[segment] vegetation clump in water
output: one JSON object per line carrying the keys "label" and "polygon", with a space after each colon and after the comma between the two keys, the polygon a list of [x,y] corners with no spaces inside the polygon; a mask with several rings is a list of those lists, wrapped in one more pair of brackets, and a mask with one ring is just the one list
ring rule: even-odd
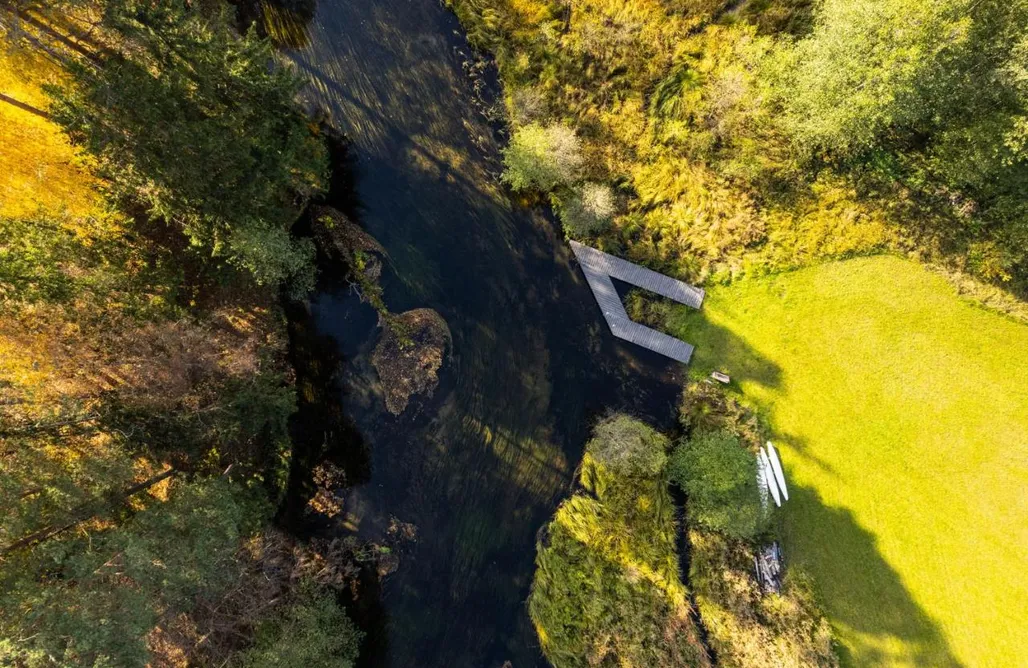
{"label": "vegetation clump in water", "polygon": [[386,252],[378,241],[337,209],[325,206],[314,206],[311,211],[313,223],[312,232],[316,244],[329,263],[347,268],[349,278],[363,301],[370,303],[380,314],[388,312],[383,300],[383,292],[379,282]]}
{"label": "vegetation clump in water", "polygon": [[385,387],[385,404],[390,413],[398,416],[405,410],[412,396],[417,395],[430,396],[438,383],[438,374],[452,341],[450,331],[443,317],[432,309],[419,308],[396,315],[383,316],[384,324],[379,341],[372,355],[372,361]]}

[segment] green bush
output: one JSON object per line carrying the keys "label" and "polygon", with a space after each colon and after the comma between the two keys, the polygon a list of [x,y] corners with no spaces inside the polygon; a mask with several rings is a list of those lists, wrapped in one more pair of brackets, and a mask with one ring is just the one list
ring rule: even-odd
{"label": "green bush", "polygon": [[736,538],[751,538],[761,531],[764,518],[757,481],[757,464],[755,455],[744,447],[737,436],[727,431],[702,433],[679,445],[672,454],[669,467],[671,479],[687,493],[687,511],[691,522]]}
{"label": "green bush", "polygon": [[669,442],[666,437],[645,424],[625,415],[616,415],[602,421],[595,427],[593,437],[587,444],[586,449],[595,459],[616,475],[633,477],[638,476],[652,477],[661,473],[666,465]]}
{"label": "green bush", "polygon": [[268,668],[274,666],[285,668],[352,668],[357,658],[360,643],[363,636],[329,593],[318,590],[314,585],[306,584],[301,587],[298,600],[271,619],[264,622],[257,628],[255,646],[243,653],[238,665],[242,668]]}
{"label": "green bush", "polygon": [[516,191],[535,189],[546,193],[558,186],[571,184],[578,178],[583,162],[579,140],[574,130],[564,125],[554,124],[544,127],[534,122],[517,130],[504,151],[505,171],[502,178]]}
{"label": "green bush", "polygon": [[613,192],[609,186],[596,183],[585,183],[579,188],[573,188],[553,199],[559,217],[566,230],[572,234],[581,235],[595,234],[605,228],[610,222],[615,212],[615,205]]}

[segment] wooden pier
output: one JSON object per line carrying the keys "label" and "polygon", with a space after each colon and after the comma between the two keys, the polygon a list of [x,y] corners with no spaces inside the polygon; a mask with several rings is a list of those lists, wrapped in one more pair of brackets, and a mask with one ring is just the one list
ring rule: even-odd
{"label": "wooden pier", "polygon": [[612,282],[613,278],[647,290],[694,308],[700,308],[704,297],[703,290],[646,268],[578,243],[571,240],[571,246],[611,332],[615,336],[686,364],[690,361],[694,347],[683,341],[633,321],[629,318]]}

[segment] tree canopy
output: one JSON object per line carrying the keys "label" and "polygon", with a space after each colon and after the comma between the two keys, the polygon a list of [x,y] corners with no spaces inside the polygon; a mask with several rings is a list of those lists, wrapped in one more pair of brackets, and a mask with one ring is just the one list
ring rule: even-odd
{"label": "tree canopy", "polygon": [[116,44],[97,61],[82,58],[71,63],[72,84],[52,89],[54,119],[97,160],[98,168],[117,197],[144,205],[152,216],[181,227],[193,245],[250,271],[259,283],[275,284],[288,280],[299,293],[313,286],[313,245],[289,236],[301,204],[324,188],[327,166],[326,149],[294,104],[300,81],[290,71],[274,65],[272,45],[251,31],[241,35],[233,28],[228,8],[205,13],[184,3],[157,3],[133,0],[113,0],[106,4],[102,24],[116,36]]}
{"label": "tree canopy", "polygon": [[753,538],[762,527],[764,517],[757,481],[757,463],[755,455],[745,447],[737,436],[727,431],[699,433],[676,447],[669,464],[671,479],[686,492],[689,519],[703,527],[724,533],[733,538]]}

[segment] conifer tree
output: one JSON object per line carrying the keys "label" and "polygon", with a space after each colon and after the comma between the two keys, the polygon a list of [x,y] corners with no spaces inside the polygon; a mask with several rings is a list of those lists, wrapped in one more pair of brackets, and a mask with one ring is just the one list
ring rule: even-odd
{"label": "conifer tree", "polygon": [[313,280],[313,248],[310,242],[291,238],[290,230],[303,203],[323,189],[327,168],[326,148],[294,105],[300,82],[290,71],[275,66],[271,44],[252,31],[240,36],[232,25],[228,8],[205,14],[182,3],[151,2],[144,0],[113,0],[107,4],[103,20],[116,46],[98,62],[80,57],[72,65],[73,85],[52,90],[54,119],[97,160],[99,171],[109,182],[114,196],[142,204],[153,217],[181,227],[193,245],[250,271],[259,283],[273,284],[289,280],[297,293],[312,287]]}

